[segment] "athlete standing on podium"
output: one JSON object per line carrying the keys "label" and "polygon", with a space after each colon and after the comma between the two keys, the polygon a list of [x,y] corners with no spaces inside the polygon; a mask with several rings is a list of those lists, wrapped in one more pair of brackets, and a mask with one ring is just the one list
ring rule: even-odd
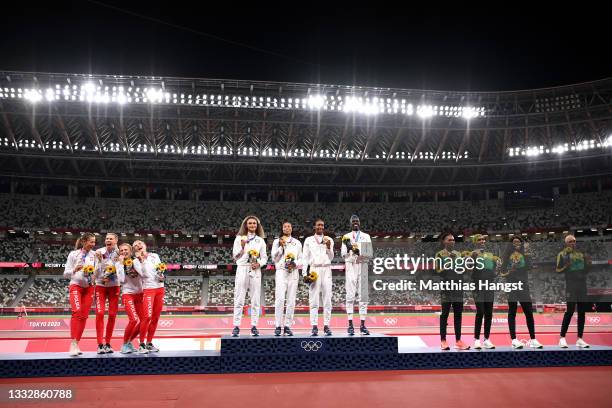
{"label": "athlete standing on podium", "polygon": [[333,335],[329,326],[331,320],[332,304],[332,275],[331,264],[334,256],[332,239],[324,234],[324,221],[321,219],[316,219],[314,226],[314,235],[309,237],[304,241],[303,254],[304,266],[308,265],[310,268],[310,273],[316,272],[318,276],[316,280],[309,285],[309,297],[310,319],[312,327],[312,336],[318,336],[318,314],[320,293],[323,297],[324,321],[324,329],[325,335],[329,336]]}
{"label": "athlete standing on podium", "polygon": [[[97,354],[114,353],[110,343],[113,333],[118,310],[121,278],[117,272],[117,264],[119,255],[119,251],[117,246],[118,240],[118,235],[114,233],[107,233],[105,239],[105,247],[99,249],[95,251],[96,262],[95,293],[96,323],[96,334],[98,345]],[[104,320],[106,304],[106,299],[108,299],[109,308],[108,311],[108,318],[106,326],[106,331],[104,331]]]}
{"label": "athlete standing on podium", "polygon": [[[271,253],[275,266],[275,336],[281,336],[281,326],[285,335],[292,336],[291,326],[292,326],[296,300],[296,296],[299,276],[297,267],[300,263],[302,252],[302,245],[299,240],[292,237],[292,224],[285,220],[282,225],[282,234],[280,238],[274,240]],[[286,300],[286,313],[284,313],[285,309],[285,298]]]}
{"label": "athlete standing on podium", "polygon": [[366,335],[370,334],[365,325],[365,320],[367,315],[368,297],[368,262],[373,254],[372,244],[370,236],[360,230],[360,221],[358,215],[352,215],[350,221],[352,232],[344,235],[342,239],[341,255],[345,262],[346,309],[348,318],[348,327],[347,331],[350,336],[354,335],[353,318],[355,294],[357,293],[357,299],[359,303],[360,329],[360,333]]}
{"label": "athlete standing on podium", "polygon": [[233,258],[237,266],[234,293],[234,308],[233,321],[234,327],[231,336],[236,337],[239,335],[244,303],[247,290],[249,294],[251,302],[251,334],[254,336],[259,336],[259,332],[256,327],[259,319],[260,307],[261,280],[262,276],[261,267],[266,265],[267,259],[265,236],[263,228],[260,221],[257,217],[250,215],[243,220],[233,246]]}

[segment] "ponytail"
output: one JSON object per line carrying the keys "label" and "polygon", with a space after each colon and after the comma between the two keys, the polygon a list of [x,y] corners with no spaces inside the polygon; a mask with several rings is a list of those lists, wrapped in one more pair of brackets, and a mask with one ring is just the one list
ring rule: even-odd
{"label": "ponytail", "polygon": [[93,233],[87,232],[88,233],[84,233],[76,240],[75,245],[75,249],[81,249],[84,245],[84,243],[94,236],[95,239],[95,235]]}

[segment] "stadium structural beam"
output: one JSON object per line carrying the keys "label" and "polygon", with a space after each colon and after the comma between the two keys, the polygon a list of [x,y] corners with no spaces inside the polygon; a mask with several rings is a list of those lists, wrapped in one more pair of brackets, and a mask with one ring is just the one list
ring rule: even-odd
{"label": "stadium structural beam", "polygon": [[462,140],[456,153],[456,157],[455,162],[459,162],[459,158],[461,153],[464,151],[465,147],[469,142],[470,138],[470,130],[468,127],[464,133]]}
{"label": "stadium structural beam", "polygon": [[446,144],[447,138],[450,130],[448,128],[444,130],[444,131],[442,139],[434,156],[434,163],[437,162],[439,156]]}
{"label": "stadium structural beam", "polygon": [[103,149],[94,123],[91,114],[88,118],[87,125],[88,130],[89,130],[88,134],[89,134],[93,143],[98,149],[99,156],[103,154]]}
{"label": "stadium structural beam", "polygon": [[399,147],[402,136],[406,129],[405,126],[406,121],[407,123],[407,119],[408,118],[404,117],[400,126],[396,131],[395,136],[391,145],[386,161],[389,162],[391,158],[397,151],[398,147]]}
{"label": "stadium structural beam", "polygon": [[[504,130],[503,142],[502,146],[501,157],[500,156],[501,162],[505,162],[507,158],[507,150],[509,146],[510,136],[510,129],[506,126]],[[508,125],[509,119],[509,117],[506,117],[506,125]]]}
{"label": "stadium structural beam", "polygon": [[27,116],[27,121],[30,128],[30,130],[38,143],[42,146],[42,151],[45,152],[46,150],[44,143],[41,136],[36,127],[34,118],[30,115]]}
{"label": "stadium structural beam", "polygon": [[[14,148],[15,151],[19,151],[18,144],[16,138],[9,120],[6,113],[4,111],[2,114],[3,121],[2,122],[13,144]],[[1,108],[1,103],[0,105],[0,110]]]}
{"label": "stadium structural beam", "polygon": [[367,130],[366,142],[364,147],[362,151],[360,160],[362,163],[365,159],[365,158],[369,153],[372,150],[374,137],[373,138],[374,132],[374,128],[372,127],[368,127]]}
{"label": "stadium structural beam", "polygon": [[487,128],[485,128],[483,136],[480,145],[480,150],[478,158],[478,162],[481,163],[484,156],[484,154],[488,146],[489,140],[489,133],[488,126],[490,118],[489,120],[488,116],[486,120],[487,124]]}
{"label": "stadium structural beam", "polygon": [[351,116],[347,116],[345,120],[345,124],[344,124],[342,132],[338,146],[335,159],[337,161],[339,161],[339,158],[342,153],[342,149],[343,149],[346,142],[345,142],[348,132]]}

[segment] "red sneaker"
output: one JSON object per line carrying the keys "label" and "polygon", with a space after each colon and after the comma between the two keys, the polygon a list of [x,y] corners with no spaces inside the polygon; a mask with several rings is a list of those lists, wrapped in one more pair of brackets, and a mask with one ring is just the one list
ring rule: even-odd
{"label": "red sneaker", "polygon": [[456,341],[454,348],[458,350],[469,350],[470,348],[470,346],[465,343],[461,340],[457,340],[459,341]]}

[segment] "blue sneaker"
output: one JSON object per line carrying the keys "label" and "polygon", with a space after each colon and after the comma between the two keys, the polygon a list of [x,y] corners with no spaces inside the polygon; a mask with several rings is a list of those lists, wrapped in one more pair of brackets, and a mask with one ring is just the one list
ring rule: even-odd
{"label": "blue sneaker", "polygon": [[138,352],[138,349],[134,346],[132,342],[130,342],[126,344],[130,347],[131,352],[135,353]]}
{"label": "blue sneaker", "polygon": [[123,344],[120,351],[121,354],[129,354],[133,352],[131,348],[129,343],[125,343],[127,344]]}

